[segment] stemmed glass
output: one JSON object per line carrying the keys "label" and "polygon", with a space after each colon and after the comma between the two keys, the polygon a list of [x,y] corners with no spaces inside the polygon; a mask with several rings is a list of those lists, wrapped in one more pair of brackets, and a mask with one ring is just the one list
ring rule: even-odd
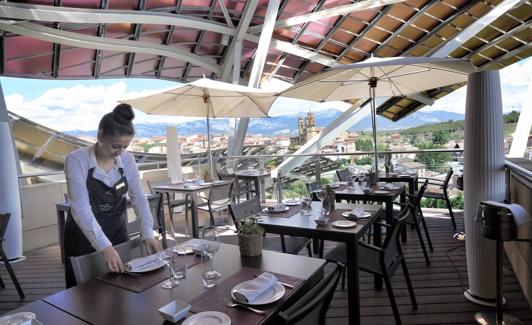
{"label": "stemmed glass", "polygon": [[170,289],[175,287],[179,285],[179,282],[176,276],[175,270],[174,267],[174,255],[172,251],[171,250],[167,252],[167,251],[162,250],[164,251],[159,252],[158,256],[160,260],[164,262],[168,267],[170,275],[170,277],[162,283],[161,287],[165,288],[166,289]]}
{"label": "stemmed glass", "polygon": [[308,215],[312,214],[312,209],[311,205],[312,201],[312,193],[305,189],[303,189],[301,193],[301,201],[302,209],[301,213],[304,215]]}
{"label": "stemmed glass", "polygon": [[220,241],[219,234],[215,227],[204,227],[202,231],[201,244],[202,252],[202,256],[204,255],[209,258],[209,269],[202,273],[203,285],[208,288],[216,285],[221,276],[220,272],[216,271],[214,268],[214,264],[213,259],[215,253],[219,250],[220,246]]}
{"label": "stemmed glass", "polygon": [[318,185],[314,191],[316,196],[321,203],[322,209],[322,214],[324,214],[325,215],[327,211],[324,211],[323,206],[323,201],[325,198],[326,192],[325,194],[325,189],[320,185]]}

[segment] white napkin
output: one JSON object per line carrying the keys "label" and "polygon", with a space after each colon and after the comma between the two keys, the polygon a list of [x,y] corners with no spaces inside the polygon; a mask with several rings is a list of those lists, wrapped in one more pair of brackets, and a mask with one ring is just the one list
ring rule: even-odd
{"label": "white napkin", "polygon": [[273,286],[277,281],[276,276],[270,273],[265,272],[260,275],[254,279],[249,281],[243,286],[239,289],[233,293],[234,297],[239,301],[247,303],[251,303],[263,294]]}
{"label": "white napkin", "polygon": [[285,204],[275,204],[274,207],[274,211],[282,211],[286,208]]}
{"label": "white napkin", "polygon": [[130,272],[137,272],[143,270],[143,269],[153,265],[156,264],[161,263],[157,254],[153,254],[148,256],[137,258],[126,263],[125,265],[125,269]]}

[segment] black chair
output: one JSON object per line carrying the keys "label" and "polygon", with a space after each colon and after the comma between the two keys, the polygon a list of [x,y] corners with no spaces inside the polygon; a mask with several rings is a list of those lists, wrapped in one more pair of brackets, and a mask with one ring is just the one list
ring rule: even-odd
{"label": "black chair", "polygon": [[319,186],[322,185],[317,181],[313,181],[315,182],[307,182],[306,185],[308,192],[311,193],[313,202],[314,201],[320,201],[317,197],[315,193],[314,193]]}
{"label": "black chair", "polygon": [[[280,237],[263,237],[263,249],[298,255],[297,254],[305,247],[307,247],[309,256],[312,256],[310,244],[310,240],[306,238],[280,235]],[[262,209],[258,198],[255,197],[251,199],[240,203],[230,203],[229,208],[230,214],[238,231],[239,221],[250,214],[262,212]]]}
{"label": "black chair", "polygon": [[[359,269],[374,274],[383,276],[388,295],[393,311],[396,324],[401,324],[400,316],[391,284],[390,278],[393,274],[399,265],[401,265],[408,289],[413,308],[417,310],[417,303],[400,243],[400,234],[404,227],[410,212],[410,208],[404,208],[401,212],[398,218],[393,218],[391,225],[384,225],[389,228],[386,239],[381,247],[370,245],[359,241],[358,245],[359,263]],[[327,260],[346,264],[346,246],[345,245],[339,245],[330,251],[326,256]]]}
{"label": "black chair", "polygon": [[216,225],[215,221],[214,214],[215,213],[227,210],[229,205],[232,201],[232,191],[233,183],[224,183],[216,184],[214,183],[209,190],[208,197],[198,196],[200,198],[204,200],[204,202],[198,204],[198,209],[209,212],[210,217],[211,227]]}
{"label": "black chair", "polygon": [[429,181],[429,185],[435,185],[440,187],[441,192],[425,191],[423,197],[441,200],[445,200],[451,219],[454,228],[456,229],[456,225],[455,218],[453,213],[451,204],[449,199],[448,190],[449,183],[453,174],[452,168],[450,168],[444,180],[443,181],[438,179],[430,178],[420,178],[420,180],[425,179]]}
{"label": "black chair", "polygon": [[[148,201],[150,211],[153,217],[153,230],[157,231],[162,238],[162,244],[163,248],[167,248],[166,237],[166,229],[164,220],[164,216],[162,198],[162,193],[155,193],[151,194],[147,194],[146,197]],[[141,220],[135,217],[135,220],[131,222],[127,222],[127,227],[130,240],[140,236]]]}
{"label": "black chair", "polygon": [[325,325],[326,314],[333,296],[341,274],[343,269],[341,265],[336,264],[336,265],[330,274],[313,287],[302,297],[287,309],[279,313],[279,317],[280,319],[278,323],[286,325]]}
{"label": "black chair", "polygon": [[[186,195],[184,199],[176,198],[176,194],[171,195],[171,193],[167,192],[163,194],[165,194],[166,198],[166,202],[164,202],[168,208],[170,222],[172,223],[172,230],[174,226],[173,215],[174,209],[178,207],[183,206],[185,214],[185,223],[188,230],[188,205],[189,201]],[[156,182],[152,182],[149,180],[147,180],[147,184],[151,193],[154,193],[153,188],[154,185],[163,184],[167,184],[171,181],[168,178],[167,180]],[[164,219],[164,212],[163,214],[163,221]]]}
{"label": "black chair", "polygon": [[243,181],[239,180],[235,173],[231,173],[224,170],[225,171],[217,171],[218,177],[220,180],[233,181],[232,195],[236,200],[236,202],[240,202],[240,198],[245,195],[247,200],[251,199],[251,194],[256,192],[252,187],[250,183]]}
{"label": "black chair", "polygon": [[[0,255],[5,266],[12,280],[21,299],[25,299],[25,295],[12,268],[3,248],[3,244],[5,240],[5,235],[11,215],[9,213],[1,214],[0,212]],[[0,286],[3,290],[6,286],[0,276]]]}
{"label": "black chair", "polygon": [[344,169],[342,170],[336,170],[336,173],[339,181],[344,182],[349,180],[349,178],[350,174],[348,169]]}
{"label": "black chair", "polygon": [[[427,265],[430,265],[430,260],[426,248],[423,237],[421,233],[420,224],[422,224],[429,247],[429,248],[432,253],[433,248],[429,232],[423,214],[420,203],[424,193],[427,188],[428,184],[428,180],[426,180],[420,188],[415,196],[410,195],[406,194],[410,201],[406,204],[398,203],[393,203],[410,209],[410,214],[408,215],[406,223],[414,227],[416,230]],[[394,213],[400,213],[399,211]]]}

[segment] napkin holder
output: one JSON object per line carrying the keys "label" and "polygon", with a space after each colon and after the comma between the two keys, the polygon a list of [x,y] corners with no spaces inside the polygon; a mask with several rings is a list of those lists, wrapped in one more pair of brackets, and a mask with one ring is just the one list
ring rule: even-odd
{"label": "napkin holder", "polygon": [[379,178],[377,172],[373,171],[369,171],[367,175],[368,175],[368,177],[369,187],[373,187],[376,186],[379,181]]}

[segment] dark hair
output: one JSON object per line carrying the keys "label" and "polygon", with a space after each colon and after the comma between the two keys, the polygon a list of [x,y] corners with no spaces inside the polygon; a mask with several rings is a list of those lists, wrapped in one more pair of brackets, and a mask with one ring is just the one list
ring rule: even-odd
{"label": "dark hair", "polygon": [[114,108],[112,112],[105,114],[100,121],[98,128],[98,137],[109,138],[107,137],[126,136],[133,136],[135,132],[132,122],[135,116],[132,107],[128,104],[119,104]]}

